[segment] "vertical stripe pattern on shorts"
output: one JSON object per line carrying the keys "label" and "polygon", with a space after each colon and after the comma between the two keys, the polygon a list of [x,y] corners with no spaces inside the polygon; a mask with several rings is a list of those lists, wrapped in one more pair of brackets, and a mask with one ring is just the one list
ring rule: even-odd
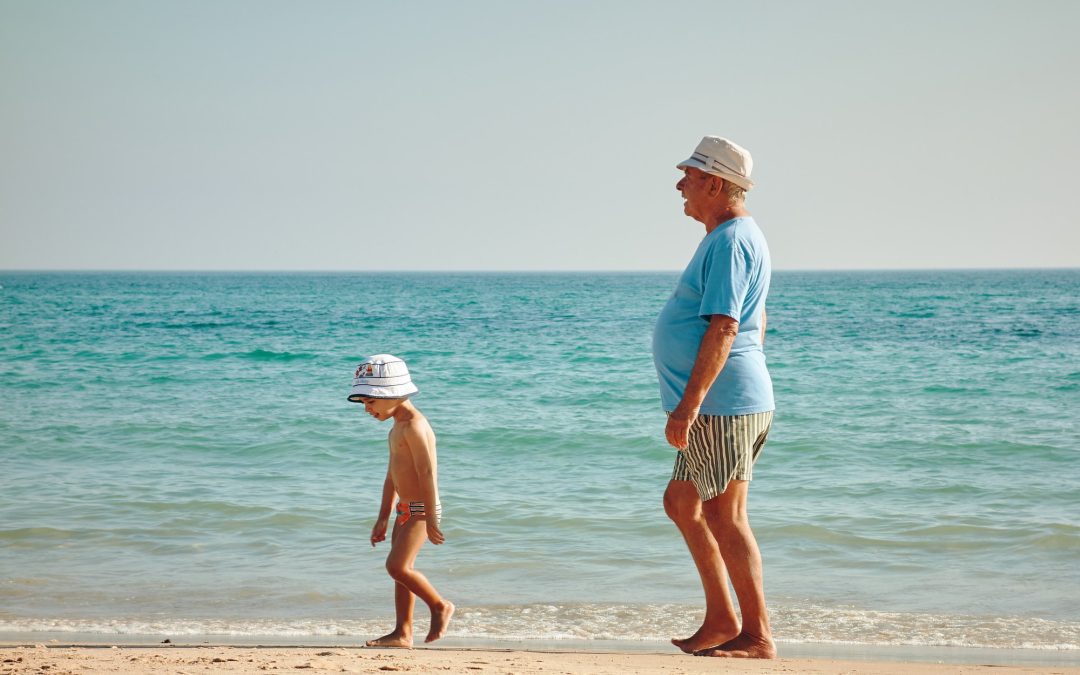
{"label": "vertical stripe pattern on shorts", "polygon": [[706,501],[724,492],[731,479],[751,481],[753,466],[762,451],[771,427],[773,411],[735,416],[700,415],[689,430],[689,447],[677,454],[672,480],[689,480],[693,482],[702,500]]}

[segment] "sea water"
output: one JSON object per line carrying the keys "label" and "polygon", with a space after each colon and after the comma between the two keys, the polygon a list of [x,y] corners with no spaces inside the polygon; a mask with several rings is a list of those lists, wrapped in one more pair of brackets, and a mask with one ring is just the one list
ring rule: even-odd
{"label": "sea water", "polygon": [[[423,548],[417,565],[459,609],[449,635],[474,640],[660,640],[693,632],[703,616],[702,594],[690,556],[660,504],[675,452],[666,446],[649,341],[654,319],[675,285],[676,273],[568,274],[222,274],[0,272],[0,633],[30,635],[34,632],[362,640],[390,629],[393,587],[383,567],[387,547],[368,544],[386,468],[388,429],[345,400],[356,363],[366,354],[388,352],[406,359],[422,392],[414,399],[438,434],[439,476],[447,544]],[[780,642],[1080,649],[1080,270],[1026,271],[776,273],[770,299],[766,350],[779,408],[751,487],[748,510],[764,557],[767,601]]]}

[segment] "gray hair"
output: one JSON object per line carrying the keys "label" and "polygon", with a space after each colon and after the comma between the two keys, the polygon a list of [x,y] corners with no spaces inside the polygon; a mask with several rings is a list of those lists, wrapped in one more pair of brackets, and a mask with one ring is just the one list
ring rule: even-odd
{"label": "gray hair", "polygon": [[722,192],[727,196],[728,204],[733,205],[743,202],[745,199],[746,190],[731,181],[725,179],[723,185]]}

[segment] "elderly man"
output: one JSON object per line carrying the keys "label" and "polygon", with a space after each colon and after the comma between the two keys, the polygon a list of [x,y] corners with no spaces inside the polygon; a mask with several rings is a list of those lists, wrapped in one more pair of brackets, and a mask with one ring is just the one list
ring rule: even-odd
{"label": "elderly man", "polygon": [[[704,588],[706,604],[704,623],[691,637],[671,641],[683,651],[700,655],[753,658],[775,658],[764,594],[760,553],[746,514],[747,493],[754,463],[766,442],[774,411],[772,386],[763,351],[766,321],[765,303],[770,284],[771,264],[765,237],[744,206],[745,192],[752,188],[750,152],[725,138],[706,136],[690,158],[676,166],[685,173],[676,186],[684,199],[684,213],[705,225],[705,235],[656,322],[652,349],[660,383],[662,405],[669,414],[665,432],[668,443],[678,450],[672,477],[664,494],[664,510],[675,523],[688,545]],[[728,588],[729,575],[742,615],[740,624]]]}

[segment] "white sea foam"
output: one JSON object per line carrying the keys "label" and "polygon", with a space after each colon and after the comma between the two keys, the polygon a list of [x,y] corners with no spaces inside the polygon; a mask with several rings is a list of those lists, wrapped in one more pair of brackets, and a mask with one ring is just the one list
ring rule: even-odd
{"label": "white sea foam", "polygon": [[[1080,650],[1080,623],[1034,619],[957,616],[886,612],[804,606],[773,609],[774,630],[780,643],[796,643],[877,646],[922,646],[1056,650],[1065,651]],[[663,642],[672,637],[691,633],[700,617],[700,608],[669,604],[542,604],[460,607],[450,631],[452,637],[477,640]],[[259,638],[337,638],[357,640],[386,632],[391,619],[300,619],[288,621],[269,619],[190,619],[130,618],[124,619],[18,618],[0,616],[0,633],[69,633],[128,636]]]}

